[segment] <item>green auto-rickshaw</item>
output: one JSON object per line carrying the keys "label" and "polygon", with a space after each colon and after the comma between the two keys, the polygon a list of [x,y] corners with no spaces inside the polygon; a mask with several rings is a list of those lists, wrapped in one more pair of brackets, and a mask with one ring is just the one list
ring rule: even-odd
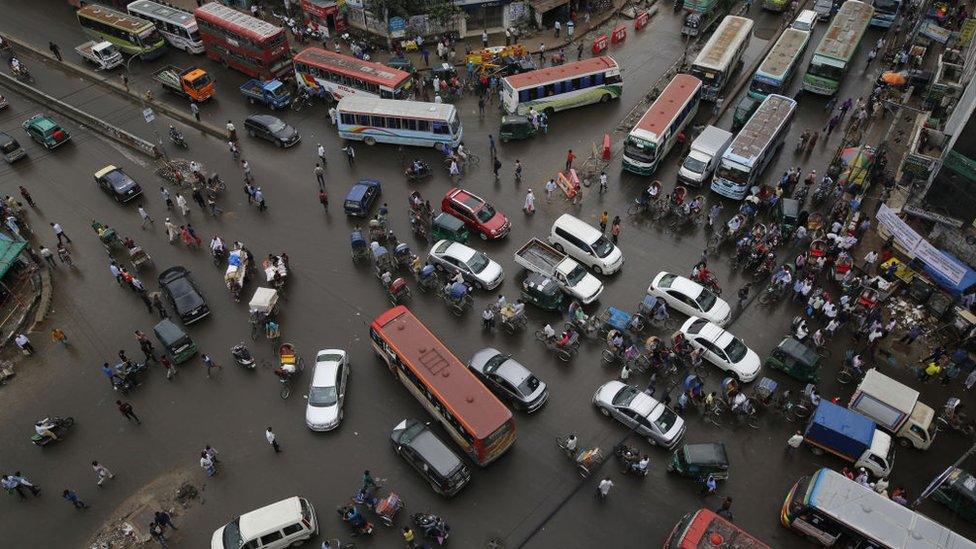
{"label": "green auto-rickshaw", "polygon": [[668,471],[687,477],[698,479],[704,479],[711,475],[717,480],[726,480],[729,475],[729,464],[725,447],[723,443],[704,443],[700,444],[686,444],[672,453],[671,459],[667,467]]}
{"label": "green auto-rickshaw", "polygon": [[502,117],[499,133],[499,139],[503,142],[514,140],[528,139],[534,137],[537,131],[531,120],[528,117],[520,115],[506,115]]}
{"label": "green auto-rickshaw", "polygon": [[435,242],[444,239],[464,244],[469,240],[469,232],[463,221],[450,214],[443,212],[436,216],[431,223],[431,240]]}
{"label": "green auto-rickshaw", "polygon": [[976,522],[976,477],[959,468],[953,468],[939,487],[932,494],[932,498],[941,503],[970,522]]}
{"label": "green auto-rickshaw", "polygon": [[194,341],[178,326],[168,319],[163,319],[153,327],[153,331],[156,337],[163,347],[165,351],[172,356],[174,364],[180,364],[188,360],[197,353],[197,347]]}
{"label": "green auto-rickshaw", "polygon": [[780,200],[777,204],[773,213],[773,219],[778,225],[784,241],[790,238],[797,227],[801,203],[797,200],[788,198]]}
{"label": "green auto-rickshaw", "polygon": [[821,357],[817,352],[792,337],[785,337],[765,360],[764,365],[781,371],[800,381],[808,383],[819,383],[820,377],[819,373]]}
{"label": "green auto-rickshaw", "polygon": [[761,101],[751,97],[747,93],[735,107],[731,131],[736,132],[743,127],[759,107]]}
{"label": "green auto-rickshaw", "polygon": [[387,66],[413,74],[416,70],[414,66],[410,60],[406,58],[402,57],[394,57],[383,63]]}
{"label": "green auto-rickshaw", "polygon": [[522,285],[521,296],[523,300],[547,311],[555,311],[561,309],[565,296],[564,292],[553,279],[539,273],[530,273],[523,281]]}

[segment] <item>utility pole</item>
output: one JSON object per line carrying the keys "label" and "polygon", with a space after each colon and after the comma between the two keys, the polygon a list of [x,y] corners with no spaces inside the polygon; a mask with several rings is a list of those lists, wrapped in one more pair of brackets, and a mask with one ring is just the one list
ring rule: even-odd
{"label": "utility pole", "polygon": [[911,508],[915,508],[936,489],[944,480],[945,475],[962,464],[965,460],[976,452],[976,443],[965,452],[948,468],[942,473],[936,476],[919,496],[911,505]]}

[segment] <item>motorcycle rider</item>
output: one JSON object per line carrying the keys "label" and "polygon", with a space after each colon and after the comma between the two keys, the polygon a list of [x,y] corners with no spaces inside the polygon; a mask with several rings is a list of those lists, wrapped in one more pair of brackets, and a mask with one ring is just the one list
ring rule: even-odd
{"label": "motorcycle rider", "polygon": [[729,234],[736,234],[742,226],[742,218],[737,215],[731,218],[726,224],[727,230]]}
{"label": "motorcycle rider", "polygon": [[169,127],[169,138],[175,142],[183,142],[184,138],[181,132],[179,132],[172,124]]}
{"label": "motorcycle rider", "polygon": [[54,440],[58,440],[59,438],[52,430],[57,426],[54,422],[47,418],[43,420],[37,421],[35,424],[35,430],[38,435],[44,437]]}
{"label": "motorcycle rider", "polygon": [[578,446],[578,439],[576,434],[570,434],[565,441],[565,447],[566,451],[571,452],[575,452]]}

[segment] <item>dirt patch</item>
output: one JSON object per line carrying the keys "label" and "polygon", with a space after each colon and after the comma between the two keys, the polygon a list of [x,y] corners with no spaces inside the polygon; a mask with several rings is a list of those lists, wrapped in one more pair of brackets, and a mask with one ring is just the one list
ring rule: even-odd
{"label": "dirt patch", "polygon": [[[88,541],[87,546],[93,549],[103,549],[138,548],[156,546],[149,534],[148,527],[156,511],[164,510],[171,515],[173,522],[178,524],[180,520],[194,505],[199,495],[194,476],[190,471],[183,469],[173,471],[158,478],[127,499],[113,511],[111,516]],[[167,539],[171,539],[171,534],[179,535],[171,530],[166,530]]]}

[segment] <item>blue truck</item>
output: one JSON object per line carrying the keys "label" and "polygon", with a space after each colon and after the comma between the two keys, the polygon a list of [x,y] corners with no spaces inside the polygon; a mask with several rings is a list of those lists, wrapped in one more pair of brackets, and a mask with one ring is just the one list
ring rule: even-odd
{"label": "blue truck", "polygon": [[875,477],[884,478],[890,475],[893,464],[893,449],[891,436],[877,428],[875,422],[856,412],[822,399],[812,415],[803,435],[805,442],[810,445],[815,453],[827,452],[854,464],[855,468],[864,468]]}
{"label": "blue truck", "polygon": [[256,79],[251,79],[243,84],[240,88],[241,94],[252,104],[259,102],[264,104],[272,109],[280,109],[285,108],[291,103],[292,97],[286,86],[280,80],[274,79],[275,80],[264,81]]}

